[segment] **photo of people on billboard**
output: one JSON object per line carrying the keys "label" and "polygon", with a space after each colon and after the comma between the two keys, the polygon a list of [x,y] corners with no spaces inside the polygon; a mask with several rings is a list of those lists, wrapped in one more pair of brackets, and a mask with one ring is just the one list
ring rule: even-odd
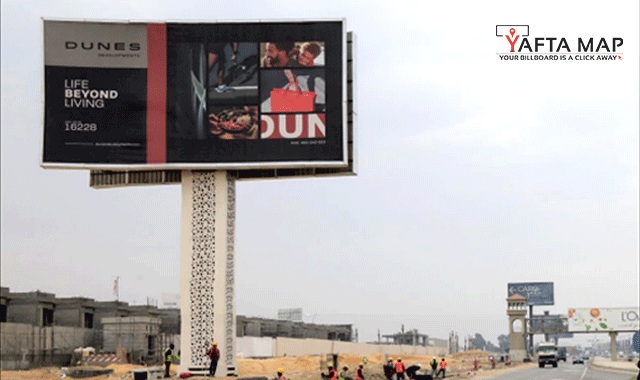
{"label": "photo of people on billboard", "polygon": [[324,42],[307,41],[309,42],[268,42],[260,44],[260,66],[264,68],[304,67],[311,67],[324,66]]}
{"label": "photo of people on billboard", "polygon": [[297,112],[325,112],[326,105],[325,92],[325,76],[324,69],[320,68],[305,68],[303,69],[282,69],[262,70],[260,79],[261,81],[260,92],[261,112],[266,113]]}

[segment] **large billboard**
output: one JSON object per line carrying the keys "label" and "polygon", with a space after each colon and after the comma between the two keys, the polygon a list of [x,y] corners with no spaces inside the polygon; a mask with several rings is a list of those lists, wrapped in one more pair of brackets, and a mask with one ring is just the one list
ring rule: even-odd
{"label": "large billboard", "polygon": [[518,294],[527,298],[527,305],[554,305],[554,299],[553,282],[539,282],[535,283],[508,283],[508,298],[515,294]]}
{"label": "large billboard", "polygon": [[604,331],[631,332],[637,331],[640,327],[639,311],[639,307],[630,307],[626,308],[573,308],[568,310],[568,328],[570,332],[600,332]]}
{"label": "large billboard", "polygon": [[347,166],[347,126],[346,33],[344,20],[280,22],[159,23],[60,21],[44,20],[45,107],[42,167],[68,168],[144,170],[149,169],[246,169],[304,167],[326,168]]}

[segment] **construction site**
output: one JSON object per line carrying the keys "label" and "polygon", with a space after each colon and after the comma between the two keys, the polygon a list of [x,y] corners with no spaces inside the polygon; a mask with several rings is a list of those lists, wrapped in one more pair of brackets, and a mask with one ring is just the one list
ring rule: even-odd
{"label": "construction site", "polygon": [[[90,377],[97,380],[116,379],[138,379],[140,374],[144,374],[144,378],[160,378],[160,375],[152,375],[162,373],[162,367],[125,363],[92,363],[65,367],[49,366],[26,370],[3,370],[0,374],[3,380],[22,380],[35,379],[52,380],[64,377]],[[286,378],[296,380],[322,380],[321,374],[327,372],[327,363],[333,362],[334,354],[321,355],[282,356],[262,359],[238,359],[239,378],[260,378],[265,380],[275,378],[279,368],[284,369]],[[447,376],[451,377],[480,379],[499,373],[533,366],[533,363],[515,363],[509,366],[501,362],[493,369],[489,357],[492,353],[474,350],[456,353],[445,357],[448,364]],[[401,359],[409,365],[422,364],[422,372],[429,373],[428,364],[432,357],[428,355],[402,354],[393,356],[378,353],[365,356],[349,353],[335,354],[335,359],[340,367],[348,366],[347,375],[353,379],[356,369],[365,357],[367,362],[364,366],[365,379],[385,380],[382,366],[386,358]],[[472,372],[473,360],[479,360],[480,371]],[[171,373],[172,377],[178,376],[176,366],[172,366]],[[193,375],[193,379],[206,378]]]}
{"label": "construction site", "polygon": [[[161,308],[151,305],[130,305],[125,302],[108,301],[102,302],[80,297],[60,298],[51,293],[40,292],[15,293],[3,287],[0,298],[2,379],[51,379],[63,377],[92,377],[97,379],[134,378],[136,373],[147,372],[149,377],[162,366],[162,352],[171,342],[180,347],[180,310],[176,308]],[[326,325],[279,319],[238,316],[236,318],[238,377],[274,377],[278,368],[284,368],[289,378],[303,380],[320,379],[328,364],[342,367],[347,366],[352,373],[362,361],[366,362],[365,373],[372,379],[384,379],[382,364],[389,359],[402,359],[407,365],[420,364],[425,370],[432,357],[446,358],[450,372],[466,375],[473,360],[478,360],[488,368],[492,353],[476,350],[458,352],[457,336],[452,340],[433,338],[416,330],[404,330],[404,325],[398,333],[380,335],[377,342],[357,343],[352,324]],[[177,375],[177,364],[172,367],[172,374]]]}

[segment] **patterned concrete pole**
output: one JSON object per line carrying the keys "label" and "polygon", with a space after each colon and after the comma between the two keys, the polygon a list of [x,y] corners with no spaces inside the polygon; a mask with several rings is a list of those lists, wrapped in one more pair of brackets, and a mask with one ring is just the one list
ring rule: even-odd
{"label": "patterned concrete pole", "polygon": [[234,271],[235,187],[235,179],[225,171],[205,172],[182,171],[182,198],[180,274],[181,322],[181,357],[178,373],[189,372],[195,375],[208,375],[209,360],[206,353],[211,343],[216,340],[221,354],[215,376],[237,376]]}

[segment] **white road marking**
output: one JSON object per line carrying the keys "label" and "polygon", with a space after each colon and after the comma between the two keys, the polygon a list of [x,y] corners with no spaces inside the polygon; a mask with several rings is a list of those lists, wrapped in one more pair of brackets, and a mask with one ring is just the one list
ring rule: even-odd
{"label": "white road marking", "polygon": [[583,380],[584,376],[585,377],[588,367],[585,367],[582,375],[579,380]]}

